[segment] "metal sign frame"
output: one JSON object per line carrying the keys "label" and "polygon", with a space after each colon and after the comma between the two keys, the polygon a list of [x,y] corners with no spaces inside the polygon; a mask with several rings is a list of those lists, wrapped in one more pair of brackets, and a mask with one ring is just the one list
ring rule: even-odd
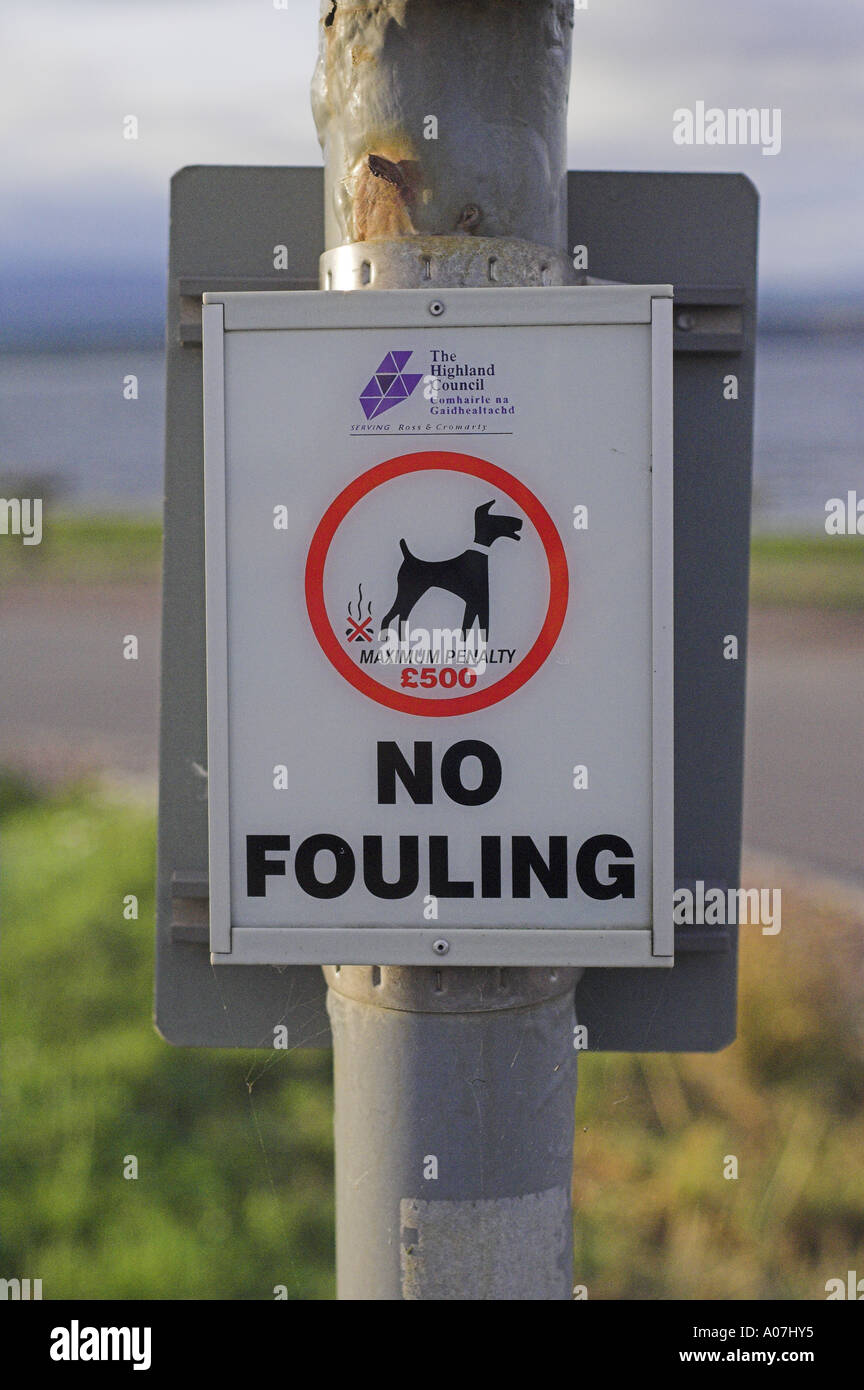
{"label": "metal sign frame", "polygon": [[[211,958],[214,964],[279,965],[318,964],[451,965],[670,966],[674,963],[673,896],[673,695],[672,294],[670,286],[602,286],[568,288],[447,290],[447,329],[547,325],[644,325],[650,358],[651,552],[651,661],[652,871],[650,920],[637,927],[488,926],[448,924],[333,926],[235,926],[231,919],[228,667],[231,647],[227,590],[225,338],[227,334],[327,329],[354,332],[374,328],[429,329],[429,295],[424,291],[211,293],[204,296],[203,325],[207,627],[210,908]],[[441,959],[440,943],[446,933],[446,959]]]}
{"label": "metal sign frame", "polygon": [[[590,274],[618,282],[674,284],[675,508],[675,711],[676,885],[737,886],[740,856],[757,283],[759,193],[745,176],[731,173],[569,172],[569,244],[586,246]],[[155,1020],[161,1036],[176,1046],[272,1048],[276,1027],[288,1048],[330,1045],[324,974],[317,965],[212,967],[209,954],[203,531],[203,468],[201,298],[204,291],[318,289],[323,230],[323,169],[199,164],[178,171],[171,183],[170,260],[167,281],[167,397],[161,689],[161,728]],[[590,1051],[717,1051],[736,1038],[737,926],[676,927],[673,970],[585,969],[575,994],[576,1017],[587,1029]],[[722,635],[739,636],[739,660],[722,660]],[[738,385],[737,397],[729,401],[723,388],[731,373]]]}

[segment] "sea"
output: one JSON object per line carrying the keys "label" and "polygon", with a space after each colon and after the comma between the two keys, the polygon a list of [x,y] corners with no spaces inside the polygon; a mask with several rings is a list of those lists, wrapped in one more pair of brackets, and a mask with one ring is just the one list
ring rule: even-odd
{"label": "sea", "polygon": [[[164,355],[160,349],[0,353],[0,486],[4,495],[38,495],[64,509],[155,513],[161,507],[165,402]],[[855,491],[864,498],[864,330],[840,332],[794,331],[761,334],[758,351],[754,458],[753,525],[756,532],[823,532],[827,499]]]}

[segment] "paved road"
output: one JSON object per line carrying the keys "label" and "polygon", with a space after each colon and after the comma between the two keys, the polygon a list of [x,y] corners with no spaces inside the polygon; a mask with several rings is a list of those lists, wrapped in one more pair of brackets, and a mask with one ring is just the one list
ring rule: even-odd
{"label": "paved road", "polygon": [[[33,586],[0,592],[0,763],[33,769],[38,776],[53,780],[82,769],[108,767],[134,774],[155,777],[157,756],[159,641],[159,596],[157,586],[113,586],[104,589],[68,585],[54,589]],[[123,659],[123,638],[128,635],[138,636],[139,660]]]}
{"label": "paved road", "polygon": [[[751,618],[744,840],[750,849],[776,854],[833,875],[864,882],[864,616],[758,611]],[[0,762],[32,767],[42,776],[59,777],[79,768],[102,766],[155,778],[157,741],[158,593],[154,586],[89,590],[70,587],[57,590],[8,591],[0,600]],[[139,636],[139,661],[123,660],[122,639],[127,634]]]}
{"label": "paved road", "polygon": [[864,882],[864,615],[821,614],[804,611],[758,611],[751,615],[744,812],[744,841],[751,848],[780,854],[833,875]]}

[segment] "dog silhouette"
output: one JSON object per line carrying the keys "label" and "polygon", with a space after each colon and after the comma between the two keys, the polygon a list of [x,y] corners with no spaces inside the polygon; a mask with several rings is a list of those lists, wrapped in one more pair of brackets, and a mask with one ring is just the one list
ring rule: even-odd
{"label": "dog silhouette", "polygon": [[423,560],[412,554],[403,538],[399,542],[403,558],[397,574],[397,594],[392,606],[381,622],[381,630],[386,632],[397,620],[400,632],[419,600],[430,588],[437,587],[453,594],[465,602],[461,631],[467,634],[476,620],[481,631],[489,634],[489,602],[488,549],[498,538],[507,537],[518,541],[523,522],[520,518],[504,515],[491,515],[494,499],[474,510],[474,544],[452,559],[440,561]]}

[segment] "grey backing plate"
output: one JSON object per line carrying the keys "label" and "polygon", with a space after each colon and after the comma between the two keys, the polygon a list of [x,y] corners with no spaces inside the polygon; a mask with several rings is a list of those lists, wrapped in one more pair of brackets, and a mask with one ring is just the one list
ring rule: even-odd
{"label": "grey backing plate", "polygon": [[[736,885],[740,845],[754,361],[757,198],[750,181],[738,175],[570,173],[570,243],[587,245],[589,274],[603,279],[676,285],[676,312],[686,311],[686,329],[676,333],[675,390],[676,699],[676,882]],[[162,1036],[176,1044],[234,1047],[272,1046],[274,1026],[286,1025],[288,1047],[329,1045],[323,974],[318,967],[210,966],[206,932],[207,838],[201,352],[196,310],[201,290],[314,287],[323,240],[322,170],[203,166],[183,169],[172,182],[168,302],[166,464],[156,1021]],[[714,1050],[735,1037],[737,949],[734,928],[678,931],[672,971],[587,970],[576,994],[577,1017],[587,1026],[590,1050]],[[723,661],[722,638],[732,632],[739,637],[739,661]],[[722,381],[729,372],[739,377],[739,401],[723,401]],[[274,247],[287,246],[289,269],[273,271]]]}

